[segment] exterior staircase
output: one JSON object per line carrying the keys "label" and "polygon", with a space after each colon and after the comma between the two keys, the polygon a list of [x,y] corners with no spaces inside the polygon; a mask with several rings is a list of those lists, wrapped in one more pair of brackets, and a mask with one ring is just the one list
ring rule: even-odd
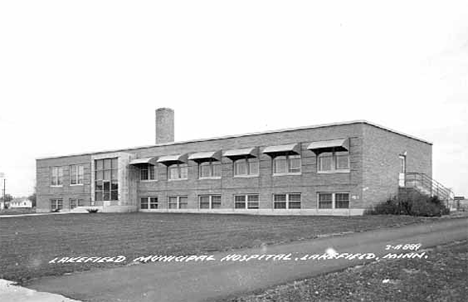
{"label": "exterior staircase", "polygon": [[405,186],[400,189],[400,195],[404,195],[414,190],[431,197],[436,196],[441,200],[445,202],[446,206],[450,207],[453,205],[454,195],[451,189],[444,186],[424,173],[410,172],[406,173],[405,180]]}

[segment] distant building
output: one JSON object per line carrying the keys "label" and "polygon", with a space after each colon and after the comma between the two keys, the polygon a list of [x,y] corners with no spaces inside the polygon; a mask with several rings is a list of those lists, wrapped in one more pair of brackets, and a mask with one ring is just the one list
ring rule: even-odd
{"label": "distant building", "polygon": [[21,208],[32,208],[32,203],[29,199],[25,198],[15,198],[9,202],[9,207],[10,209]]}
{"label": "distant building", "polygon": [[411,174],[411,187],[416,188],[418,174],[432,180],[432,143],[365,121],[347,122],[208,139],[174,142],[174,113],[172,109],[163,108],[156,111],[156,145],[137,148],[37,159],[37,211],[61,210],[65,211],[84,212],[90,208],[97,208],[102,212],[142,211],[147,212],[237,213],[277,215],[362,215],[364,210],[399,193],[399,188],[405,188],[408,184],[407,176]]}

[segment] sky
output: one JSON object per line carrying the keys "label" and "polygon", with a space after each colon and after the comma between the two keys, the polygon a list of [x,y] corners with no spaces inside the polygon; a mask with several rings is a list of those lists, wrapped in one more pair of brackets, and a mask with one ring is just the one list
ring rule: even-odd
{"label": "sky", "polygon": [[271,1],[98,1],[17,1],[0,1],[0,171],[6,176],[6,192],[15,196],[28,195],[34,191],[36,158],[149,145],[154,144],[154,109],[168,107],[175,109],[175,140],[180,141],[363,119],[433,142],[433,177],[459,195],[468,196],[468,48],[468,1]]}

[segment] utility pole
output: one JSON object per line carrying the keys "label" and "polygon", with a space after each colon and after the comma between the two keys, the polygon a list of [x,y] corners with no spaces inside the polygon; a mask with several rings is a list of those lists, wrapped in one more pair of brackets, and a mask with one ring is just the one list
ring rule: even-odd
{"label": "utility pole", "polygon": [[5,208],[5,199],[6,193],[5,195],[6,189],[6,178],[4,178],[3,181],[4,182],[3,187],[3,208]]}
{"label": "utility pole", "polygon": [[5,208],[5,204],[6,188],[6,180],[5,176],[3,172],[0,172],[0,179],[3,178],[3,199],[1,204],[0,205],[0,210]]}

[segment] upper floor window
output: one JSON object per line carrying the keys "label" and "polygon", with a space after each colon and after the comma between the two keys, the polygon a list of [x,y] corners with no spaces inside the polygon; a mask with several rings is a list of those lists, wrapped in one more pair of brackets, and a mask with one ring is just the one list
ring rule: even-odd
{"label": "upper floor window", "polygon": [[350,165],[349,152],[343,152],[327,152],[321,153],[318,157],[318,164],[317,164],[319,172],[324,172],[345,171],[349,171]]}
{"label": "upper floor window", "polygon": [[112,158],[108,159],[95,160],[95,201],[101,201],[118,200],[118,162],[117,158]]}
{"label": "upper floor window", "polygon": [[211,159],[212,160],[201,162],[199,165],[199,178],[219,178],[221,177],[221,173],[222,167],[221,162]]}
{"label": "upper floor window", "polygon": [[82,165],[71,165],[70,168],[70,184],[73,185],[83,184],[84,178],[84,166]]}
{"label": "upper floor window", "polygon": [[259,175],[259,162],[257,158],[241,158],[243,159],[238,159],[234,161],[234,176],[250,176],[250,175],[254,176]]}
{"label": "upper floor window", "polygon": [[184,163],[176,163],[178,164],[173,164],[168,167],[168,178],[169,180],[186,179],[188,178],[188,165]]}
{"label": "upper floor window", "polygon": [[274,157],[273,162],[273,173],[276,174],[292,174],[301,173],[301,155],[289,154],[287,155],[281,155]]}
{"label": "upper floor window", "polygon": [[51,185],[54,186],[62,186],[63,184],[63,167],[52,167],[51,170]]}
{"label": "upper floor window", "polygon": [[151,164],[145,164],[140,166],[140,180],[156,180],[156,166]]}

